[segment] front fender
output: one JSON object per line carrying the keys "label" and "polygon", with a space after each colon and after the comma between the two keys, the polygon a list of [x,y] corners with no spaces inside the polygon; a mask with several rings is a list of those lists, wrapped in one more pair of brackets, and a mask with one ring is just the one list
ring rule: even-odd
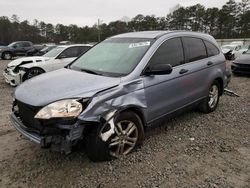
{"label": "front fender", "polygon": [[124,83],[119,85],[119,86],[106,90],[102,92],[98,93],[94,96],[86,109],[79,117],[80,120],[93,122],[100,122],[100,119],[104,117],[105,118],[109,113],[114,111],[118,112],[127,108],[132,107],[138,108],[141,109],[146,109],[147,107],[146,99],[144,89],[143,81],[142,79],[138,79],[131,82]]}

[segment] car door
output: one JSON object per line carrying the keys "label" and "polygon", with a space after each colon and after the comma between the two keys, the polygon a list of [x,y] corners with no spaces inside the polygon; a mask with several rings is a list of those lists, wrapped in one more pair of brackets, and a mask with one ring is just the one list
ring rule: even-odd
{"label": "car door", "polygon": [[209,86],[211,80],[208,79],[210,79],[209,75],[210,75],[211,70],[216,63],[216,59],[210,58],[208,58],[206,47],[202,39],[193,37],[183,37],[182,39],[184,47],[186,62],[183,66],[182,64],[182,69],[184,69],[188,71],[185,78],[184,83],[185,83],[183,89],[185,89],[187,93],[186,98],[187,103],[192,103],[199,100],[204,97],[207,93],[206,94],[206,90]]}
{"label": "car door", "polygon": [[14,46],[14,49],[15,55],[22,55],[24,50],[23,42],[16,42]]}
{"label": "car door", "polygon": [[80,55],[79,48],[80,47],[76,46],[74,47],[70,47],[66,49],[58,55],[56,59],[53,62],[52,66],[53,70],[59,69],[64,67],[70,63],[74,60]]}
{"label": "car door", "polygon": [[185,83],[185,73],[181,65],[184,63],[184,52],[182,43],[181,38],[174,38],[166,41],[158,48],[152,57],[149,61],[147,67],[156,64],[170,64],[173,68],[172,74],[161,75],[157,75],[143,76],[144,85],[145,89],[145,93],[147,101],[147,107],[148,105],[147,111],[148,117],[147,121],[151,122],[159,118],[164,115],[169,113],[183,106],[186,102],[184,99],[187,92],[183,90],[183,86]]}
{"label": "car door", "polygon": [[29,42],[23,42],[23,49],[22,53],[24,54],[28,53],[26,52],[33,49],[34,51],[35,49],[31,46],[33,45]]}

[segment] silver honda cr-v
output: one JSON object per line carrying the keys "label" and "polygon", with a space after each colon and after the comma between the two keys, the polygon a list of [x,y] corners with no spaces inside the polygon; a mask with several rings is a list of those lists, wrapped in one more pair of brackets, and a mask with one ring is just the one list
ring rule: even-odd
{"label": "silver honda cr-v", "polygon": [[[94,161],[107,160],[128,154],[143,142],[145,128],[151,126],[164,119],[191,106],[196,108],[205,113],[213,112],[216,108],[223,91],[229,80],[226,75],[225,58],[214,38],[206,34],[192,32],[174,31],[150,31],[122,34],[109,38],[98,44],[65,68],[38,76],[25,82],[16,89],[14,95],[13,111],[11,119],[16,129],[23,135],[32,141],[39,144],[43,147],[48,147],[68,154],[76,143],[85,143],[87,155]],[[78,142],[82,139],[86,142]]]}

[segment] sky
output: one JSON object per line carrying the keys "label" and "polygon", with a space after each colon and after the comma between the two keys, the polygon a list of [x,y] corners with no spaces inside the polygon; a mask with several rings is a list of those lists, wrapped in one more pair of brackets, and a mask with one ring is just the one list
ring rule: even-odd
{"label": "sky", "polygon": [[199,3],[207,7],[216,7],[220,8],[229,0],[43,0],[39,1],[35,0],[0,0],[0,16],[6,16],[10,17],[14,14],[18,15],[21,21],[26,19],[32,23],[34,19],[38,19],[39,21],[43,21],[54,24],[60,23],[66,25],[75,24],[79,26],[84,26],[86,25],[91,26],[97,23],[97,20],[100,19],[102,23],[109,23],[110,21],[114,21],[119,20],[125,16],[129,18],[132,18],[139,14],[147,15],[166,16],[171,8],[178,4],[185,6],[195,5],[195,4]]}

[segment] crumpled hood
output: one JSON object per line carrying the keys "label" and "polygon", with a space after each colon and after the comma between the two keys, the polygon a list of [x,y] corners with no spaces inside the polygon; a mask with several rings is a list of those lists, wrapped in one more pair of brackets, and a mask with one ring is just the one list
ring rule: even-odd
{"label": "crumpled hood", "polygon": [[34,106],[44,106],[55,101],[63,99],[78,97],[83,98],[87,98],[91,97],[96,93],[114,86],[119,85],[120,81],[120,78],[106,77],[72,70],[63,68],[65,69],[60,69],[55,71],[43,74],[26,81],[22,84],[16,88],[14,95],[16,99],[24,103]]}
{"label": "crumpled hood", "polygon": [[27,57],[19,58],[10,62],[8,65],[8,67],[12,67],[17,66],[21,64],[33,63],[38,62],[43,62],[48,60],[51,58],[38,56],[34,56],[32,57]]}
{"label": "crumpled hood", "polygon": [[250,64],[250,54],[242,54],[241,56],[234,60],[236,61],[233,62],[237,63],[244,64]]}
{"label": "crumpled hood", "polygon": [[222,51],[224,55],[225,54],[229,52],[229,51],[233,51],[229,49],[223,49],[222,47]]}

